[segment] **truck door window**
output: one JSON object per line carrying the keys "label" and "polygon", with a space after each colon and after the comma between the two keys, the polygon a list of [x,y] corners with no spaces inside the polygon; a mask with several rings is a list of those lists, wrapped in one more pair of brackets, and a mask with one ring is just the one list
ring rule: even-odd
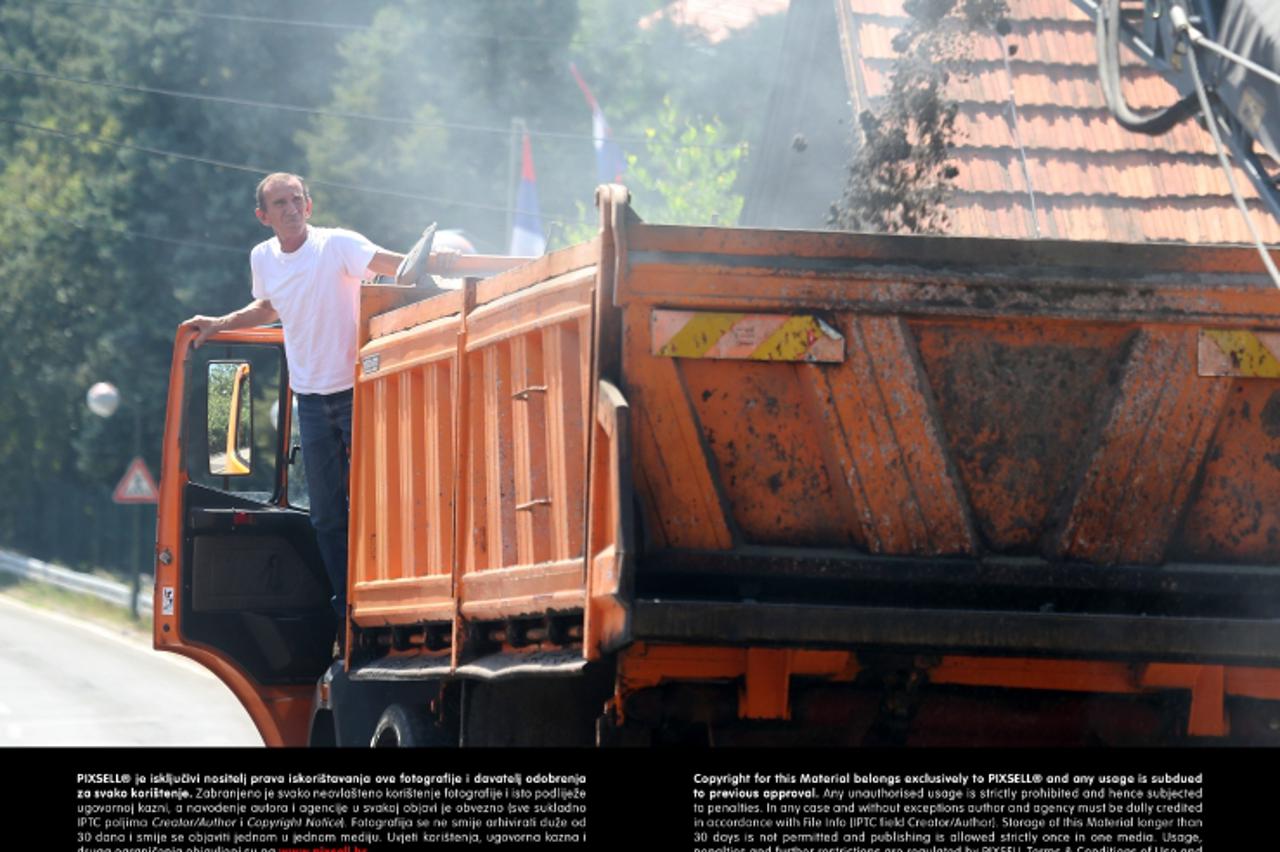
{"label": "truck door window", "polygon": [[251,400],[251,365],[245,361],[219,361],[208,364],[207,408],[208,468],[210,474],[216,476],[243,476],[251,474],[253,459],[253,422]]}
{"label": "truck door window", "polygon": [[271,415],[279,400],[283,367],[283,352],[278,346],[209,343],[192,352],[189,356],[184,435],[184,459],[190,481],[267,504],[275,501],[281,452],[279,431]]}

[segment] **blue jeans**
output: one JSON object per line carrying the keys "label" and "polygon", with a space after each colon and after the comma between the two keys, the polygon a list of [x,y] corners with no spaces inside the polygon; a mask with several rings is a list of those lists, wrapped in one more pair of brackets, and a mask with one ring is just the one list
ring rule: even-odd
{"label": "blue jeans", "polygon": [[297,394],[300,439],[310,503],[310,520],[316,532],[320,552],[334,593],[332,601],[340,626],[346,616],[349,462],[352,431],[352,389],[331,394]]}

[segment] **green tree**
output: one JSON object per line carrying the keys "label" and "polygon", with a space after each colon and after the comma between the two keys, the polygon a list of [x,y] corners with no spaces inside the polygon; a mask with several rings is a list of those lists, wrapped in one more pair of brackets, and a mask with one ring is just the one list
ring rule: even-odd
{"label": "green tree", "polygon": [[[154,15],[123,3],[118,10],[57,4],[0,4],[0,58],[6,66],[48,76],[8,72],[0,92],[0,191],[9,202],[0,206],[0,319],[7,328],[0,345],[0,542],[71,562],[88,560],[85,529],[99,523],[105,536],[117,531],[106,496],[132,454],[134,424],[140,421],[143,456],[157,469],[173,328],[186,316],[229,309],[248,300],[247,252],[265,234],[252,218],[254,174],[157,154],[159,149],[273,169],[302,167],[293,138],[306,119],[279,111],[140,91],[140,87],[285,103],[315,103],[328,88],[327,56],[336,36],[320,28],[299,43],[296,30],[182,14],[198,4],[178,0],[157,5]],[[118,415],[103,422],[86,411],[83,393],[99,378],[117,383],[124,397]],[[312,4],[288,2],[272,11],[313,19],[326,11]],[[256,5],[237,2],[225,11],[253,15]],[[108,542],[101,555],[129,550]]]}
{"label": "green tree", "polygon": [[[715,44],[694,30],[662,20],[640,31],[635,22],[667,4],[650,0],[582,0],[582,23],[573,43],[578,65],[591,84],[627,157],[629,168],[626,180],[641,216],[655,222],[734,225],[743,203],[736,186],[747,156],[746,140],[759,138],[763,130],[768,92],[781,54],[786,14],[769,16]],[[575,223],[555,235],[559,245],[587,238],[596,229],[588,185],[573,202],[578,212]],[[714,116],[708,121],[691,117]]]}
{"label": "green tree", "polygon": [[725,143],[723,123],[717,118],[697,123],[680,117],[669,97],[664,99],[653,126],[645,128],[645,157],[633,154],[628,157],[630,182],[638,212],[650,221],[672,224],[731,226],[736,223],[743,206],[743,196],[734,192],[739,166],[746,152],[746,145],[730,146]]}
{"label": "green tree", "polygon": [[[331,111],[397,117],[404,123],[380,121],[359,122],[333,116],[315,118],[298,139],[309,160],[317,204],[317,219],[359,228],[384,245],[406,249],[430,221],[468,230],[493,252],[505,249],[511,176],[511,118],[523,117],[534,130],[560,127],[556,120],[575,91],[568,88],[568,46],[578,20],[575,0],[540,0],[521,4],[518,16],[504,0],[475,0],[466,4],[393,0],[377,10],[369,30],[348,35],[338,48],[342,62],[326,107]],[[562,154],[559,140],[537,138],[535,156],[541,169],[552,168]],[[323,179],[355,186],[389,189],[400,195],[381,195],[322,184]],[[554,192],[545,192],[542,201],[549,210],[561,202]]]}
{"label": "green tree", "polygon": [[[746,144],[731,145],[724,142],[724,124],[717,118],[696,122],[680,116],[670,98],[666,96],[654,117],[654,124],[642,130],[645,141],[643,153],[628,155],[627,183],[635,209],[647,222],[668,224],[733,226],[738,221],[745,198],[735,191],[739,168],[746,154]],[[595,231],[594,213],[582,202],[578,202],[579,221],[563,229],[559,235],[562,245],[589,239]]]}
{"label": "green tree", "polygon": [[665,5],[657,0],[546,0],[521,4],[518,17],[504,0],[477,0],[468,4],[390,0],[373,17],[370,31],[345,36],[338,51],[343,62],[327,107],[335,111],[400,116],[412,124],[360,123],[332,117],[318,117],[300,137],[315,179],[393,189],[419,198],[385,197],[316,183],[317,217],[365,228],[370,236],[390,246],[406,247],[429,221],[467,229],[485,250],[505,251],[514,184],[512,118],[523,118],[531,133],[543,224],[554,245],[570,241],[564,229],[585,221],[578,209],[589,208],[596,181],[590,112],[568,69],[575,62],[603,107],[622,148],[655,176],[666,168],[650,162],[645,128],[658,128],[664,108],[689,116],[720,114],[712,143],[699,128],[696,145],[738,150],[733,140],[752,138],[764,116],[764,92],[780,49],[784,15],[766,19],[733,39],[713,45],[696,34],[665,22],[641,31],[636,21]]}

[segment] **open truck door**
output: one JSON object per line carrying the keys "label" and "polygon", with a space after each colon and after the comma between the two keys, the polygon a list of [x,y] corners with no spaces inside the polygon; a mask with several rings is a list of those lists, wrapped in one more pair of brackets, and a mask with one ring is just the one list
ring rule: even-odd
{"label": "open truck door", "polygon": [[257,329],[217,335],[193,350],[194,329],[179,328],[171,368],[158,517],[154,646],[193,658],[223,680],[244,705],[268,745],[305,745],[315,683],[330,662],[336,624],[330,602],[331,592],[306,509],[306,488],[298,453],[281,329]]}

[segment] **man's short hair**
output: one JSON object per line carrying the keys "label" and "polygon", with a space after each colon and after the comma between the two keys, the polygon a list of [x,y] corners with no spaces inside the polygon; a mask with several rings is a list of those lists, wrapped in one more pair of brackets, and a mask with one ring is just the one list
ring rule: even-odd
{"label": "man's short hair", "polygon": [[258,209],[263,210],[265,201],[264,196],[265,190],[268,185],[279,180],[287,180],[294,179],[298,181],[302,187],[304,196],[308,201],[310,198],[309,189],[304,179],[299,175],[291,173],[278,172],[269,174],[262,179],[257,186],[256,191],[256,199]]}

